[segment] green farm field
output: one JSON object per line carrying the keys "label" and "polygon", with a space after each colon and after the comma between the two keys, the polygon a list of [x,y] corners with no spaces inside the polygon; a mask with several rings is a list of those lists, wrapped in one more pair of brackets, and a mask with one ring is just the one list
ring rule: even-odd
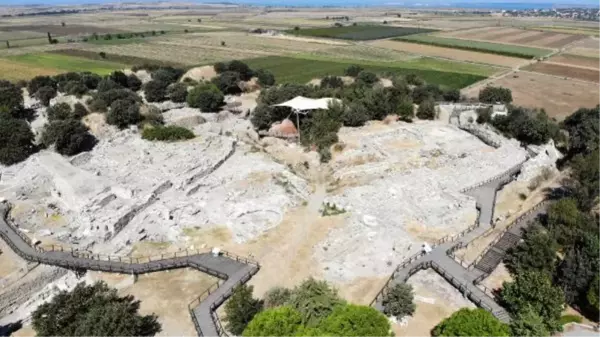
{"label": "green farm field", "polygon": [[303,36],[324,37],[328,38],[352,40],[371,40],[415,34],[432,32],[435,30],[410,27],[398,27],[371,25],[359,25],[355,26],[332,27],[324,28],[317,28],[293,30],[289,30],[288,33]]}
{"label": "green farm field", "polygon": [[393,40],[409,42],[442,47],[446,47],[464,50],[474,51],[502,55],[528,59],[532,58],[545,56],[551,52],[551,50],[539,48],[526,47],[522,46],[495,43],[478,41],[472,41],[464,39],[446,38],[422,34],[424,35],[414,35],[395,38]]}
{"label": "green farm field", "polygon": [[115,70],[128,67],[125,64],[107,61],[91,60],[89,59],[64,55],[48,53],[39,53],[37,54],[30,54],[11,56],[7,57],[11,61],[40,68],[47,68],[66,72],[71,71],[87,71],[103,75],[108,74]]}
{"label": "green farm field", "polygon": [[305,83],[315,78],[319,78],[329,75],[343,75],[345,69],[352,64],[358,64],[366,70],[378,73],[393,73],[401,75],[414,74],[422,78],[429,83],[439,84],[447,87],[459,89],[486,78],[488,76],[473,74],[441,71],[430,69],[434,61],[428,60],[420,64],[418,60],[413,61],[386,63],[337,62],[333,60],[319,59],[298,58],[275,56],[264,57],[244,60],[252,69],[266,69],[272,72],[275,76],[278,83],[285,83],[289,82],[300,83]]}

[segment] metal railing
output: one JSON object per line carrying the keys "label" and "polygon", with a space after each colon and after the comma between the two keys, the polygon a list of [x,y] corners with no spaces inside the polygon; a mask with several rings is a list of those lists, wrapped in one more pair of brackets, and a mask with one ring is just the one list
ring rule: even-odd
{"label": "metal railing", "polygon": [[460,192],[463,193],[479,187],[484,185],[495,180],[499,180],[505,178],[506,178],[517,173],[521,170],[522,166],[529,158],[529,156],[525,156],[527,157],[522,161],[514,166],[503,172],[497,175],[487,179],[474,185],[472,185],[466,188],[461,189]]}

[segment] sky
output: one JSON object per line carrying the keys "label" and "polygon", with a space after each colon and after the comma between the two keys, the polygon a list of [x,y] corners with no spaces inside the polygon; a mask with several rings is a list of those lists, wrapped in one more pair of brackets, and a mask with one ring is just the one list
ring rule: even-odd
{"label": "sky", "polygon": [[[560,0],[556,2],[545,0],[510,0],[500,1],[470,0],[214,0],[210,1],[196,0],[183,0],[180,2],[212,3],[225,2],[256,5],[289,6],[389,6],[412,7],[453,6],[481,8],[548,8],[554,5],[560,5],[561,7],[582,5],[591,6],[598,6],[598,0]],[[134,0],[126,1],[104,0],[0,0],[0,5],[29,5],[33,4],[50,5],[89,3],[96,3],[142,2],[154,2],[151,0]]]}

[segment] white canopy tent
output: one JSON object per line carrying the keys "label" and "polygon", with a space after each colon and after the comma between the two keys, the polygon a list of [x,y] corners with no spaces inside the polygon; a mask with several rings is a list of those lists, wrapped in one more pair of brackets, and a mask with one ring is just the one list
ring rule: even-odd
{"label": "white canopy tent", "polygon": [[299,114],[307,115],[309,111],[314,110],[327,110],[330,103],[336,102],[341,104],[342,101],[339,99],[327,97],[318,99],[313,99],[301,96],[297,96],[292,99],[285,102],[273,105],[271,106],[282,106],[291,108],[292,112],[296,114],[297,121],[298,134],[300,138]]}

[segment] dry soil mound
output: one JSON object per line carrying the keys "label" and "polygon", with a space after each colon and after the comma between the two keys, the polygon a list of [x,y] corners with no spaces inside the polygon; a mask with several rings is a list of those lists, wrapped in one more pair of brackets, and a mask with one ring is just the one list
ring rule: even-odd
{"label": "dry soil mound", "polygon": [[182,77],[182,82],[185,78],[189,78],[196,81],[209,80],[217,76],[213,66],[201,66],[203,67],[198,67],[192,68],[185,73]]}

